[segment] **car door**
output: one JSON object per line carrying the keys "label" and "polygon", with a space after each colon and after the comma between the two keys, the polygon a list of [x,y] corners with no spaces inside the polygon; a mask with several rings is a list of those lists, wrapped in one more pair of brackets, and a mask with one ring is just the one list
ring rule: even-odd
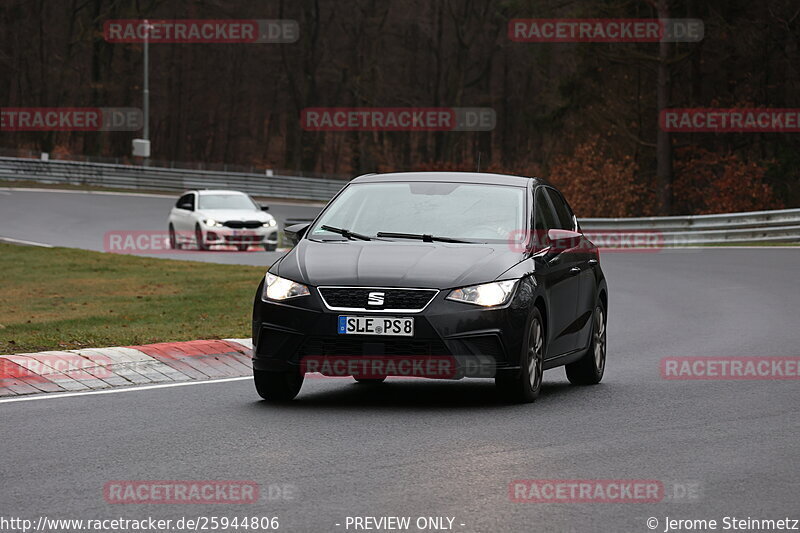
{"label": "car door", "polygon": [[571,329],[576,312],[579,287],[579,281],[573,270],[575,265],[568,250],[554,252],[548,245],[547,231],[551,229],[563,229],[551,204],[545,187],[537,187],[534,196],[534,236],[545,248],[538,255],[537,276],[544,284],[548,301],[547,348],[546,358],[551,358],[568,352],[574,349],[576,332]]}
{"label": "car door", "polygon": [[587,347],[590,341],[594,308],[598,301],[598,287],[599,251],[596,245],[583,234],[571,209],[567,203],[567,207],[575,220],[576,226],[581,234],[581,244],[580,248],[581,258],[581,282],[578,311],[580,317],[585,318],[586,322],[581,325],[578,337],[578,347]]}
{"label": "car door", "polygon": [[[596,297],[596,281],[593,267],[596,263],[596,247],[583,235],[579,245],[568,251],[570,268],[576,283],[576,309],[570,329],[575,332],[573,337],[574,349],[582,349],[588,345],[591,326],[591,317]],[[573,231],[579,231],[576,217],[561,193],[549,187],[547,191],[561,228]],[[590,262],[595,259],[594,263]]]}
{"label": "car door", "polygon": [[[176,230],[182,232],[189,232],[194,230],[194,219],[192,215],[196,206],[194,193],[187,193],[179,198],[172,210],[172,216],[173,224]],[[191,207],[191,209],[187,209],[187,207]]]}

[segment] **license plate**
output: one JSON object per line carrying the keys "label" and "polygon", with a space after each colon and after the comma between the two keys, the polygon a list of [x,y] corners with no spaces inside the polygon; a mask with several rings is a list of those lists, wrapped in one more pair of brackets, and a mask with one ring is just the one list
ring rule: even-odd
{"label": "license plate", "polygon": [[388,336],[413,336],[414,332],[414,319],[410,317],[378,317],[372,316],[368,317],[364,316],[338,316],[338,334],[345,334],[373,335]]}
{"label": "license plate", "polygon": [[233,234],[234,237],[246,236],[250,236],[254,234],[250,231],[244,230],[233,230],[232,234]]}

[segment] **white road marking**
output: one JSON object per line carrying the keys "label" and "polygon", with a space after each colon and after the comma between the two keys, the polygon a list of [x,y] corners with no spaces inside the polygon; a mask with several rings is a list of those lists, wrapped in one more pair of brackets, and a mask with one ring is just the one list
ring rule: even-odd
{"label": "white road marking", "polygon": [[45,393],[21,397],[17,397],[0,399],[0,403],[9,403],[30,401],[60,399],[61,398],[106,394],[111,394],[129,392],[135,392],[158,389],[185,386],[209,384],[221,383],[245,380],[253,380],[252,376],[242,376],[244,377],[222,378],[222,379],[198,381],[169,383],[154,385],[149,385],[134,387],[125,387],[107,390],[101,390],[82,392],[60,393]]}
{"label": "white road marking", "polygon": [[243,346],[248,349],[253,349],[252,339],[250,338],[225,338],[227,339],[222,339],[229,342],[234,342]]}
{"label": "white road marking", "polygon": [[[153,193],[124,192],[108,191],[75,190],[59,189],[37,188],[11,187],[0,187],[0,191],[23,192],[35,192],[73,194],[89,194],[98,195],[121,196],[149,197],[160,198],[175,198],[179,196],[182,191],[158,193]],[[318,201],[302,201],[292,202],[267,200],[270,205],[276,205],[296,207],[324,207],[327,203]]]}
{"label": "white road marking", "polygon": [[11,243],[22,244],[47,248],[52,248],[55,246],[48,244],[42,243],[5,237],[0,237],[0,242],[7,242]]}

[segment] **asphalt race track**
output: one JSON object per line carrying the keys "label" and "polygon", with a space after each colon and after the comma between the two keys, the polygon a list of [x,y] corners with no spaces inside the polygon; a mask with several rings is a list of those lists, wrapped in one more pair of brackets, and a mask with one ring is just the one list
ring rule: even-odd
{"label": "asphalt race track", "polygon": [[[658,518],[657,531],[664,532],[664,519],[799,518],[800,381],[676,381],[661,379],[660,359],[679,356],[799,356],[798,328],[800,249],[776,248],[755,249],[719,248],[605,253],[601,258],[610,290],[608,367],[602,384],[582,389],[568,385],[562,368],[546,372],[542,397],[532,405],[510,406],[497,403],[491,380],[448,382],[393,379],[380,386],[359,385],[348,379],[308,379],[294,403],[279,407],[260,402],[249,379],[69,397],[46,396],[28,401],[0,401],[2,425],[2,514],[32,518],[172,518],[206,516],[278,516],[281,531],[345,531],[346,516],[455,516],[453,531],[645,532],[648,517]],[[103,232],[115,229],[163,229],[171,199],[16,191],[0,195],[0,234],[5,237],[101,250]],[[102,489],[109,480],[253,480],[261,485],[261,502],[253,505],[115,505],[105,502]],[[659,503],[511,503],[508,484],[515,479],[643,479],[663,481],[666,497]],[[193,255],[209,261],[268,264],[268,253],[210,253]],[[302,207],[272,204],[281,217],[298,215]],[[269,494],[269,487],[292,487],[289,498]],[[251,310],[241,309],[245,321]]]}
{"label": "asphalt race track", "polygon": [[[104,251],[104,236],[108,232],[162,232],[166,235],[169,212],[179,195],[169,196],[129,193],[83,192],[40,189],[11,190],[0,188],[0,242],[4,238],[32,241],[38,243],[100,251]],[[141,253],[137,255],[221,263],[256,265],[269,265],[281,255],[253,247],[251,252],[246,253],[217,250],[202,252],[190,250],[173,252]],[[287,218],[312,218],[321,210],[319,206],[276,202],[266,202],[282,229]]]}

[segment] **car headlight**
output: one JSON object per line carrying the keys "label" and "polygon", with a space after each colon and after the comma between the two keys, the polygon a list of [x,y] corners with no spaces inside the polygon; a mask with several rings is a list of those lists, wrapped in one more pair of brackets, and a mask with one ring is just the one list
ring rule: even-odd
{"label": "car headlight", "polygon": [[217,221],[209,218],[210,219],[205,219],[204,222],[207,226],[212,227],[221,227],[223,226],[222,222]]}
{"label": "car headlight", "polygon": [[284,278],[279,277],[267,272],[261,298],[275,300],[285,300],[291,298],[302,296],[309,295],[309,290],[307,286]]}
{"label": "car headlight", "polygon": [[267,221],[262,224],[263,227],[272,227],[276,225],[277,224],[274,218]]}
{"label": "car headlight", "polygon": [[452,290],[446,299],[473,304],[487,307],[496,306],[504,304],[508,301],[514,290],[517,280],[507,280],[460,288]]}

